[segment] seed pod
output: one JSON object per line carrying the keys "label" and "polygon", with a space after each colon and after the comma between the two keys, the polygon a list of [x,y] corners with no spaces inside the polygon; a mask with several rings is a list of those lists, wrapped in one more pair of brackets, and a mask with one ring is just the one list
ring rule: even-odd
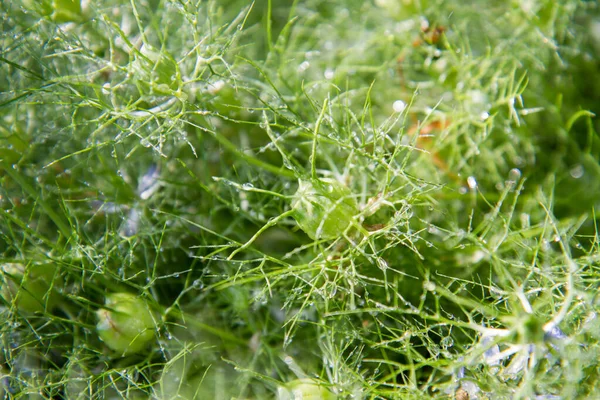
{"label": "seed pod", "polygon": [[81,0],[23,0],[23,6],[28,9],[32,10],[43,16],[49,16],[54,21],[59,23],[72,22],[76,22],[82,20],[82,15]]}
{"label": "seed pod", "polygon": [[128,293],[113,293],[106,297],[106,309],[101,309],[97,311],[98,323],[96,327],[99,336],[105,343],[110,348],[125,355],[137,353],[145,349],[154,337],[155,326],[155,319],[147,303],[140,298]]}
{"label": "seed pod", "polygon": [[168,95],[173,91],[177,90],[181,83],[177,63],[173,56],[164,49],[157,49],[150,45],[144,44],[136,55],[132,66],[134,75],[141,90],[146,94]]}
{"label": "seed pod", "polygon": [[298,189],[294,196],[292,205],[294,212],[293,216],[302,230],[313,240],[324,239],[328,240],[339,238],[352,222],[353,217],[358,213],[357,205],[349,189],[337,180],[331,179],[325,179],[319,180],[312,180],[300,181]]}
{"label": "seed pod", "polygon": [[45,310],[50,310],[56,305],[58,295],[52,290],[51,285],[54,274],[56,269],[54,265],[46,264],[33,264],[26,266],[15,263],[9,263],[1,266],[0,295],[7,303],[14,304],[20,311],[28,313],[42,312]]}
{"label": "seed pod", "polygon": [[277,396],[277,400],[334,400],[335,398],[334,394],[325,387],[318,384],[319,383],[310,379],[300,379],[289,382],[285,385],[278,388]]}

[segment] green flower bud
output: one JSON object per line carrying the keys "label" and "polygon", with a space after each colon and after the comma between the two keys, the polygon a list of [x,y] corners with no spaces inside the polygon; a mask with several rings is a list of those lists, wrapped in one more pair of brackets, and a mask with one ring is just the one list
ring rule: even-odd
{"label": "green flower bud", "polygon": [[57,303],[57,295],[51,288],[52,280],[56,269],[55,266],[47,264],[32,264],[27,267],[21,264],[13,263],[1,265],[0,268],[2,274],[0,282],[0,295],[8,304],[14,304],[20,311],[28,313],[43,312],[46,310],[51,310]]}
{"label": "green flower bud", "polygon": [[27,8],[36,12],[43,16],[50,16],[52,20],[59,23],[72,22],[76,22],[81,20],[82,17],[81,0],[23,0],[23,5]]}
{"label": "green flower bud", "polygon": [[310,379],[299,379],[290,382],[285,385],[278,388],[277,396],[277,400],[334,400],[335,398],[334,394],[327,389],[326,387],[319,385],[319,383]]}
{"label": "green flower bud", "polygon": [[353,218],[358,212],[357,205],[348,188],[338,181],[333,179],[324,179],[320,180],[300,181],[298,189],[294,196],[292,206],[295,212],[293,215],[299,226],[312,240],[324,239],[335,239],[341,236],[351,223]]}
{"label": "green flower bud", "polygon": [[178,89],[181,83],[178,71],[177,63],[173,57],[164,49],[155,49],[152,45],[144,44],[141,48],[132,65],[134,74],[140,87],[145,94],[152,94],[167,95]]}
{"label": "green flower bud", "polygon": [[110,348],[125,355],[136,353],[144,350],[154,337],[155,325],[155,319],[147,303],[142,299],[132,294],[126,293],[113,293],[106,297],[106,309],[101,309],[97,311],[98,323],[96,327],[99,336],[105,343]]}

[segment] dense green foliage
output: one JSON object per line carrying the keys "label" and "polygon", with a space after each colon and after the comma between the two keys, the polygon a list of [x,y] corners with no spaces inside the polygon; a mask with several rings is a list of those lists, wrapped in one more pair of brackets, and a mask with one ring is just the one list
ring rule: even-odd
{"label": "dense green foliage", "polygon": [[596,1],[572,0],[475,1],[451,0],[333,0],[259,1],[113,0],[0,0],[0,320],[0,398],[294,399],[408,399],[412,398],[567,399],[600,397],[600,234],[597,228],[600,200],[600,14]]}

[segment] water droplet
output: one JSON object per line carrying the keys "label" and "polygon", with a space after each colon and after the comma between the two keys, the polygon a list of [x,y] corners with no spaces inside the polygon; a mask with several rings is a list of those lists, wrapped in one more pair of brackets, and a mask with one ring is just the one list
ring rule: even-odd
{"label": "water droplet", "polygon": [[396,100],[393,104],[393,110],[398,113],[400,113],[404,111],[406,107],[406,103],[404,101],[400,100]]}
{"label": "water droplet", "polygon": [[301,63],[298,68],[298,72],[301,73],[305,71],[310,67],[310,63],[307,61],[305,61]]}
{"label": "water droplet", "polygon": [[512,181],[516,182],[517,181],[521,178],[521,172],[518,168],[514,168],[509,171],[509,180]]}
{"label": "water droplet", "polygon": [[572,168],[569,173],[570,173],[571,177],[575,179],[579,179],[579,178],[583,177],[584,173],[585,172],[583,166],[580,164],[578,164]]}
{"label": "water droplet", "polygon": [[555,242],[559,242],[560,240],[560,236],[558,235],[554,235],[553,237],[553,241]]}
{"label": "water droplet", "polygon": [[445,337],[441,340],[440,345],[443,347],[441,348],[447,349],[453,346],[454,344],[454,342],[452,338],[448,336],[449,337]]}
{"label": "water droplet", "polygon": [[249,190],[255,187],[253,185],[252,183],[245,183],[241,186],[244,188],[242,189]]}
{"label": "water droplet", "polygon": [[193,281],[193,287],[197,289],[202,289],[204,286],[201,280],[202,279],[197,279]]}
{"label": "water droplet", "polygon": [[467,183],[470,189],[476,189],[477,187],[477,182],[475,178],[476,177],[470,176],[467,179]]}
{"label": "water droplet", "polygon": [[430,225],[427,230],[429,233],[434,234],[439,234],[440,232],[440,230],[434,225]]}
{"label": "water droplet", "polygon": [[324,73],[324,77],[329,80],[333,79],[335,75],[335,71],[332,69],[331,68],[327,68]]}
{"label": "water droplet", "polygon": [[380,269],[384,271],[385,271],[389,268],[388,264],[385,260],[381,258],[377,258],[377,263]]}

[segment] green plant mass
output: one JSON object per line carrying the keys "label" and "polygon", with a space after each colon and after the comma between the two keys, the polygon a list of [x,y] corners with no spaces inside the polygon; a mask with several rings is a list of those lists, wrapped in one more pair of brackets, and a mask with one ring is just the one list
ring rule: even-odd
{"label": "green plant mass", "polygon": [[154,329],[155,325],[154,318],[146,303],[141,299],[129,293],[114,293],[107,296],[105,305],[106,309],[101,309],[97,311],[98,323],[96,327],[99,336],[109,348],[123,354],[137,353],[145,349],[154,336]]}
{"label": "green plant mass", "polygon": [[51,265],[31,265],[27,267],[20,264],[7,263],[1,266],[1,270],[3,277],[0,294],[4,301],[11,306],[15,306],[20,310],[27,313],[43,312],[46,309],[50,310],[54,307],[57,301],[57,296],[51,285],[56,269]]}
{"label": "green plant mass", "polygon": [[290,382],[285,386],[280,387],[278,390],[277,400],[290,400],[295,399],[318,400],[325,400],[334,399],[335,397],[331,392],[308,379],[299,379]]}
{"label": "green plant mass", "polygon": [[331,179],[326,180],[300,181],[298,189],[294,196],[292,207],[294,211],[294,217],[302,230],[312,239],[334,239],[340,237],[351,223],[352,219],[358,212],[356,203],[352,197],[350,191],[339,182]]}
{"label": "green plant mass", "polygon": [[600,119],[600,7],[597,1],[575,0],[476,1],[472,0],[129,0],[0,0],[0,395],[7,399],[240,399],[249,400],[348,399],[600,399]]}

